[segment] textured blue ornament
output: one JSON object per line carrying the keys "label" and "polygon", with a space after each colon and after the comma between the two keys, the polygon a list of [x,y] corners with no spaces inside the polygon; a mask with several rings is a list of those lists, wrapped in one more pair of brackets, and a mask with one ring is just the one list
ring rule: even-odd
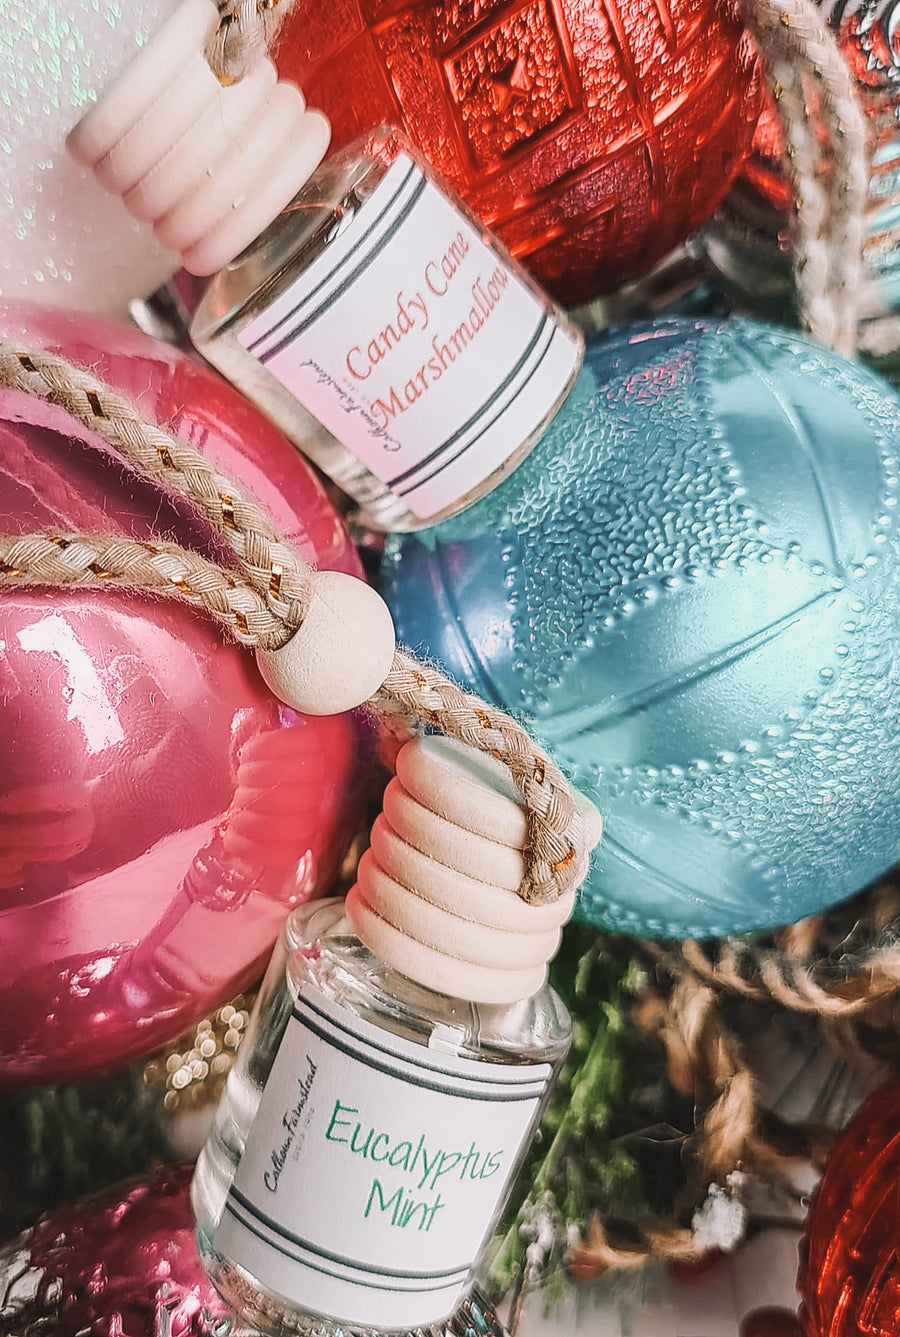
{"label": "textured blue ornament", "polygon": [[522,716],[607,819],[605,835],[580,899],[580,916],[599,926],[653,937],[722,935],[790,923],[854,893],[900,858],[900,482],[900,398],[879,378],[794,334],[742,320],[713,323],[663,321],[593,338],[578,384],[539,446],[504,484],[463,514],[430,529],[389,539],[381,584],[404,644],[439,660],[455,679]]}

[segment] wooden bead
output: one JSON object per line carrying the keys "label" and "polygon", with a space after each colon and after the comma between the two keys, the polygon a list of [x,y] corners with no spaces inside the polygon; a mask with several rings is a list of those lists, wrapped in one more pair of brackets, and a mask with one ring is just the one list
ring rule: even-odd
{"label": "wooden bead", "polygon": [[391,614],[381,597],[361,579],[339,572],[322,571],[315,573],[309,609],[301,627],[284,646],[277,650],[256,649],[256,660],[263,679],[278,698],[296,710],[313,715],[337,714],[359,706],[377,692],[390,672],[395,650],[395,636]]}

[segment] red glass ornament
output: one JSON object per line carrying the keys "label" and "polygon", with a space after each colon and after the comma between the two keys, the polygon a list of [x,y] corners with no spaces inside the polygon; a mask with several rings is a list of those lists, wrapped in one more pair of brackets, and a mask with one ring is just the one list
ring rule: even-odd
{"label": "red glass ornament", "polygon": [[784,1308],[772,1306],[752,1310],[742,1321],[739,1330],[738,1337],[802,1337],[802,1332],[796,1314]]}
{"label": "red glass ornament", "polygon": [[395,0],[337,0],[329,4],[298,6],[286,21],[275,57],[281,73],[301,84],[311,105],[321,106],[331,118],[336,148],[381,121],[402,126],[436,167],[548,290],[564,302],[582,302],[644,272],[708,218],[721,201],[749,149],[758,106],[755,61],[736,9],[720,0],[659,0],[654,4],[617,3],[611,0]]}
{"label": "red glass ornament", "polygon": [[57,1337],[89,1334],[93,1337],[209,1337],[233,1331],[235,1318],[209,1282],[197,1252],[189,1193],[192,1166],[163,1166],[145,1180],[131,1181],[83,1202],[54,1209],[0,1251],[0,1330],[10,1333],[52,1332]]}
{"label": "red glass ornament", "polygon": [[880,1088],[864,1105],[833,1148],[812,1208],[802,1251],[799,1286],[802,1295],[801,1318],[806,1337],[897,1337],[900,1332],[900,1078],[895,1077]]}
{"label": "red glass ornament", "polygon": [[[359,818],[359,745],[353,716],[311,719],[284,708],[266,689],[248,649],[225,642],[219,625],[189,606],[125,591],[7,588],[0,600],[0,1081],[65,1081],[150,1051],[254,981],[289,909],[328,888]],[[117,324],[50,309],[0,308],[0,333],[63,351],[135,397],[146,415],[187,437],[258,497],[305,556],[321,565],[358,573],[358,560],[340,519],[311,470],[287,441],[224,382],[178,351]],[[16,392],[0,392],[0,532],[119,532],[142,538],[164,535],[209,557],[222,557],[221,542],[195,510],[127,465],[58,408]]]}
{"label": "red glass ornament", "polygon": [[[817,0],[853,77],[855,95],[865,118],[867,134],[868,191],[863,253],[873,291],[861,295],[860,314],[864,322],[900,310],[900,63],[900,25],[896,0],[839,0],[838,4]],[[756,247],[759,262],[791,249],[788,222],[792,206],[792,189],[784,169],[784,137],[780,116],[772,93],[765,89],[751,153],[741,168],[734,193],[727,202],[726,220],[737,222],[734,257],[719,259],[720,247],[714,244],[716,262],[750,299],[772,285],[772,273],[761,272],[746,249]],[[808,99],[813,126],[827,152],[827,134],[819,113],[814,89]],[[869,340],[863,334],[863,346],[874,352],[889,350]],[[890,347],[896,344],[896,327],[892,327]]]}

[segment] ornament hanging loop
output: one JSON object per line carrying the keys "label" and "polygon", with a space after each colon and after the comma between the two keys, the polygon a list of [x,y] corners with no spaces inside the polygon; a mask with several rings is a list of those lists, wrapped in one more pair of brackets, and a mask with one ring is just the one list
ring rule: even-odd
{"label": "ornament hanging loop", "polygon": [[220,18],[218,27],[210,38],[205,51],[206,58],[213,72],[223,85],[230,85],[245,77],[267,53],[274,41],[283,20],[294,0],[217,0]]}
{"label": "ornament hanging loop", "polygon": [[[782,124],[786,150],[786,168],[794,196],[793,240],[795,281],[802,325],[821,343],[850,358],[856,351],[861,286],[864,278],[862,254],[868,177],[865,119],[854,93],[851,71],[814,0],[745,0],[748,25],[761,52]],[[809,105],[818,100],[822,125],[828,136],[827,155],[823,153]]]}

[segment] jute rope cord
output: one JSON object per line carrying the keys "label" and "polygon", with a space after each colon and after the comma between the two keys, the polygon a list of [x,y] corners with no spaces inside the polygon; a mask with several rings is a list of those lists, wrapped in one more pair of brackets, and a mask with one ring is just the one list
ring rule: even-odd
{"label": "jute rope cord", "polygon": [[[747,0],[747,21],[760,49],[780,112],[786,147],[788,172],[796,201],[793,222],[796,285],[801,318],[808,330],[821,342],[850,357],[856,351],[859,295],[863,274],[862,258],[868,179],[865,121],[853,89],[852,75],[833,36],[813,0]],[[810,108],[811,99],[817,103],[818,117],[827,134],[829,157],[824,159]]]}
{"label": "jute rope cord", "polygon": [[645,942],[642,947],[653,972],[632,1016],[639,1032],[664,1054],[671,1087],[691,1100],[697,1111],[695,1127],[682,1144],[687,1181],[683,1202],[671,1217],[638,1222],[623,1233],[615,1223],[594,1219],[570,1252],[570,1268],[575,1278],[590,1279],[609,1269],[635,1269],[653,1259],[671,1261],[694,1258],[701,1252],[685,1219],[702,1201],[711,1183],[724,1188],[734,1170],[795,1195],[790,1176],[791,1161],[801,1157],[821,1166],[839,1129],[818,1123],[788,1124],[760,1105],[755,1079],[744,1052],[741,1024],[767,1008],[810,1017],[831,1048],[856,1062],[862,1051],[896,1063],[898,1053],[896,1003],[900,993],[900,880],[885,881],[847,904],[774,933],[753,938],[671,944]]}
{"label": "jute rope cord", "polygon": [[828,915],[812,917],[766,937],[703,943],[690,940],[667,949],[656,947],[657,956],[675,976],[690,977],[722,995],[731,995],[757,1002],[774,1001],[787,1009],[838,1021],[864,1019],[900,994],[900,888],[889,881],[873,889],[862,902],[853,902]]}
{"label": "jute rope cord", "polygon": [[[740,1166],[767,1162],[759,1136],[755,1084],[736,1037],[721,1023],[714,992],[692,980],[678,980],[671,992],[650,987],[635,1010],[634,1019],[639,1029],[665,1051],[668,1079],[676,1091],[688,1096],[703,1112],[682,1150],[693,1204],[698,1207],[711,1183],[723,1184],[730,1173]],[[673,1261],[695,1257],[701,1252],[683,1220],[661,1218],[639,1223],[634,1238],[624,1243],[617,1241],[608,1224],[596,1219],[571,1254],[576,1273],[587,1278],[611,1267],[639,1267],[651,1258]]]}
{"label": "jute rope cord", "polygon": [[[58,405],[159,482],[195,503],[231,550],[237,569],[227,569],[167,542],[81,534],[25,535],[0,539],[0,582],[9,585],[129,586],[183,600],[206,610],[243,643],[275,649],[284,644],[302,624],[316,572],[277,532],[259,504],[191,445],[156,425],[145,422],[134,404],[91,372],[56,355],[0,339],[0,384]],[[388,677],[368,705],[394,729],[412,733],[430,725],[502,760],[509,768],[525,806],[528,828],[526,875],[519,893],[533,904],[556,899],[584,879],[588,859],[584,827],[571,787],[553,762],[536,747],[525,730],[508,715],[458,687],[438,671],[398,648]]]}
{"label": "jute rope cord", "polygon": [[[644,943],[648,959],[657,964],[657,983],[648,989],[633,1013],[639,1030],[663,1049],[672,1087],[693,1099],[702,1113],[686,1145],[696,1199],[703,1195],[705,1178],[722,1186],[736,1168],[775,1184],[790,1184],[788,1168],[794,1156],[822,1164],[839,1130],[818,1124],[787,1124],[761,1108],[735,1020],[743,1004],[779,1008],[813,1018],[830,1047],[856,1061],[861,1051],[896,1062],[898,1052],[896,1002],[900,994],[900,882],[894,878],[846,904],[782,930],[755,938],[674,944]],[[682,1218],[640,1224],[636,1241],[617,1242],[605,1223],[595,1220],[572,1253],[574,1274],[589,1277],[611,1267],[636,1267],[652,1258],[675,1259],[697,1254]]]}
{"label": "jute rope cord", "polygon": [[205,54],[210,67],[223,84],[230,84],[244,77],[272,46],[280,26],[295,0],[217,0],[220,17],[219,26],[210,39]]}

